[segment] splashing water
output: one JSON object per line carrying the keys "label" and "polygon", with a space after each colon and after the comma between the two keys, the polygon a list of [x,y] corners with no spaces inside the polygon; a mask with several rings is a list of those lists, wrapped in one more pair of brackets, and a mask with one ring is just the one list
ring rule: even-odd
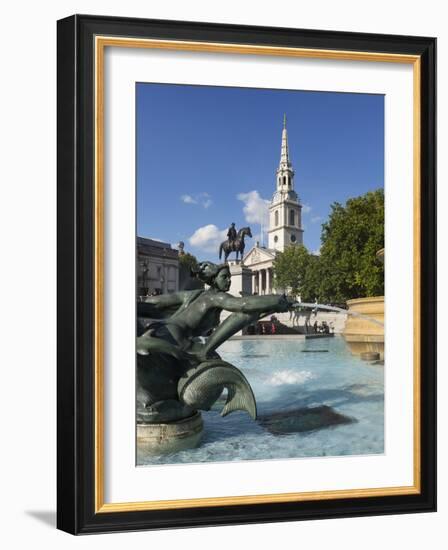
{"label": "splashing water", "polygon": [[302,371],[296,372],[292,370],[280,370],[273,374],[271,378],[266,382],[269,384],[274,386],[278,386],[286,384],[294,384],[298,385],[303,384],[315,376],[311,372],[307,371]]}
{"label": "splashing water", "polygon": [[334,306],[329,306],[324,304],[314,303],[299,302],[295,302],[292,307],[295,308],[302,307],[314,309],[317,311],[317,309],[321,309],[338,312],[358,317],[362,318],[378,325],[384,327],[384,323],[372,317],[354,311],[348,310]]}

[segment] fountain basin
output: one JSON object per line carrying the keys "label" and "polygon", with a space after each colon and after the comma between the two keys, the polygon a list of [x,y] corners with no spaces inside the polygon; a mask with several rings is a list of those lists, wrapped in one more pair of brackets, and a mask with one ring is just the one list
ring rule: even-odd
{"label": "fountain basin", "polygon": [[[357,355],[368,352],[379,353],[381,360],[384,360],[384,327],[365,319],[351,315],[349,315],[343,332],[343,336],[352,354]],[[353,299],[346,302],[350,311],[366,315],[384,323],[384,296],[372,297]]]}
{"label": "fountain basin", "polygon": [[162,455],[196,447],[201,439],[203,430],[203,422],[201,414],[197,411],[193,416],[179,421],[156,424],[137,424],[137,460],[139,461],[144,457]]}
{"label": "fountain basin", "polygon": [[341,335],[330,338],[314,339],[293,338],[282,340],[273,340],[269,338],[228,340],[217,350],[221,357],[241,370],[251,385],[257,400],[258,420],[254,422],[246,412],[238,411],[223,418],[220,414],[225,402],[224,396],[209,411],[201,411],[204,422],[204,436],[199,446],[181,452],[158,456],[140,456],[137,465],[196,464],[235,461],[280,459],[379,454],[384,453],[384,370],[361,360],[359,356],[352,355]]}

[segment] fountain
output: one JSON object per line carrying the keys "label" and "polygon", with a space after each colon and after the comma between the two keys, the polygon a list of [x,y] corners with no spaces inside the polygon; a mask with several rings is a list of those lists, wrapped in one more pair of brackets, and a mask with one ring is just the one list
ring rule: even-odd
{"label": "fountain", "polygon": [[[196,447],[199,443],[203,430],[203,421],[200,411],[209,411],[222,395],[226,396],[221,414],[225,416],[234,411],[246,411],[254,421],[257,417],[257,406],[251,386],[241,371],[230,363],[222,359],[216,350],[238,332],[269,314],[285,312],[295,308],[308,308],[342,312],[357,320],[362,325],[375,326],[378,333],[384,334],[383,322],[376,317],[357,310],[353,307],[347,310],[323,304],[299,302],[284,295],[272,295],[235,297],[228,293],[231,282],[231,268],[226,264],[216,265],[210,262],[200,262],[194,275],[209,288],[178,292],[174,294],[146,297],[137,304],[137,419],[137,454],[139,458],[154,455],[165,455]],[[223,311],[231,312],[229,316],[221,322],[220,316]],[[362,338],[370,343],[363,332]]]}
{"label": "fountain", "polygon": [[[228,294],[231,282],[231,270],[227,264],[216,265],[211,262],[202,262],[196,267],[195,276],[209,288],[148,297],[137,304],[137,390],[136,394],[137,440],[137,455],[144,456],[166,454],[197,446],[203,430],[203,423],[200,411],[209,411],[226,389],[226,399],[221,415],[225,416],[237,410],[246,411],[252,419],[256,419],[257,413],[256,402],[250,385],[241,371],[231,364],[222,360],[216,349],[236,333],[268,314],[288,311],[294,301],[282,295],[246,296],[238,298]],[[220,316],[223,311],[231,312],[221,323]]]}
{"label": "fountain", "polygon": [[[375,356],[368,354],[379,354],[379,359],[384,361],[384,296],[374,296],[376,297],[358,298],[347,301],[349,315],[347,321],[343,334],[352,354],[367,358]],[[376,257],[384,264],[384,248],[377,252]],[[364,318],[367,316],[378,321],[373,323]]]}

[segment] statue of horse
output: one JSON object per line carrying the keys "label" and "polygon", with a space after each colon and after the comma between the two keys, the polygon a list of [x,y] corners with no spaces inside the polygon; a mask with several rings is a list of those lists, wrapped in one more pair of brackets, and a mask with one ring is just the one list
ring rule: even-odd
{"label": "statue of horse", "polygon": [[252,238],[252,235],[250,227],[243,227],[238,231],[237,238],[233,241],[227,240],[223,241],[220,245],[219,252],[219,259],[221,259],[222,253],[224,250],[224,259],[226,262],[228,257],[232,252],[236,252],[236,257],[237,261],[239,252],[241,260],[244,254],[245,244],[244,240],[245,236]]}

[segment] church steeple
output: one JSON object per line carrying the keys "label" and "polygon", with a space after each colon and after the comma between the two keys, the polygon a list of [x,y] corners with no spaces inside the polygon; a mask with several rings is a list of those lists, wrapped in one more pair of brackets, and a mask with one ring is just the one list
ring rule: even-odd
{"label": "church steeple", "polygon": [[270,214],[268,236],[269,248],[280,251],[284,251],[287,246],[295,244],[303,244],[303,232],[301,220],[301,213],[302,207],[294,187],[294,171],[289,156],[288,136],[286,122],[286,113],[283,118],[283,122],[280,160],[276,175],[277,184],[275,193],[273,195],[269,209]]}

